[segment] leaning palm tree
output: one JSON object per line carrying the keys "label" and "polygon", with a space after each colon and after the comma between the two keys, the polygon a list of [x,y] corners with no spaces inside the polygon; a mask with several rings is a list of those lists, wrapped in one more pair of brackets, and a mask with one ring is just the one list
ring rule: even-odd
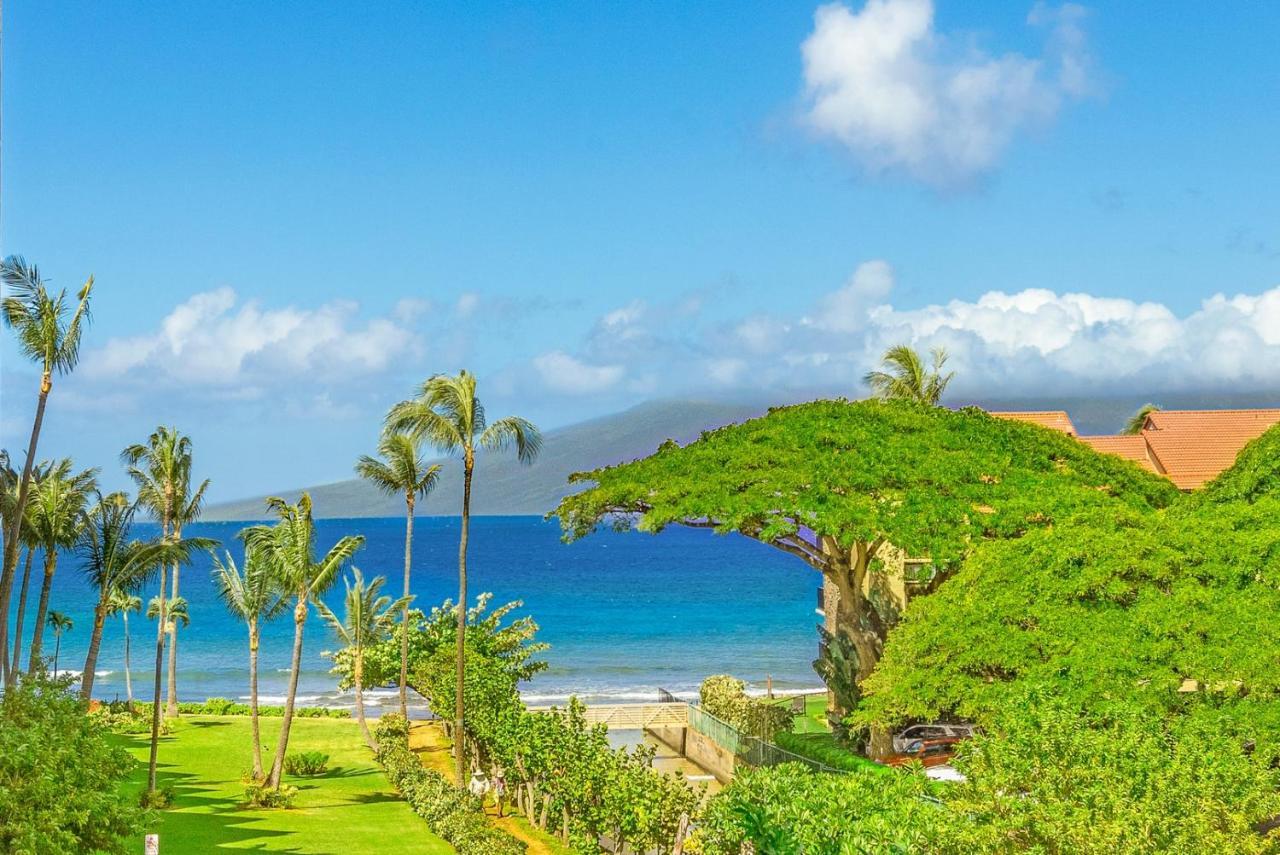
{"label": "leaning palm tree", "polygon": [[133,521],[137,508],[123,493],[113,493],[99,499],[90,516],[90,522],[81,538],[80,546],[84,556],[83,572],[98,594],[89,646],[82,678],[81,694],[86,701],[91,697],[97,659],[106,618],[110,613],[111,593],[118,589],[130,589],[141,586],[153,573],[172,563],[188,563],[196,549],[212,547],[212,542],[204,539],[178,539],[160,537],[147,540],[131,539]]}
{"label": "leaning palm tree", "polygon": [[931,366],[926,368],[918,352],[906,345],[897,345],[886,351],[882,358],[882,369],[869,372],[863,377],[874,396],[883,399],[908,400],[933,406],[938,404],[946,388],[954,376],[954,372],[943,374],[942,370],[949,357],[944,348],[939,347],[931,349]]}
{"label": "leaning palm tree", "polygon": [[413,530],[416,500],[427,497],[437,482],[440,470],[439,464],[426,465],[421,456],[421,441],[407,433],[394,432],[384,434],[378,449],[382,460],[366,455],[360,457],[355,468],[358,475],[371,483],[386,495],[403,495],[406,508],[406,522],[404,556],[403,609],[401,625],[399,691],[400,714],[407,719],[408,623],[408,602],[411,597],[411,574]]}
{"label": "leaning palm tree", "polygon": [[[26,551],[18,597],[13,637],[13,645],[12,656],[9,669],[16,672],[19,668],[22,650],[22,637],[30,580],[35,552],[41,546],[33,524],[34,511],[36,507],[41,485],[51,468],[51,464],[46,462],[36,466],[33,472],[32,491],[26,509],[26,519],[22,525],[20,534],[21,546]],[[37,622],[44,621],[42,613]]]}
{"label": "leaning palm tree", "polygon": [[123,621],[124,663],[124,673],[127,701],[132,710],[133,698],[131,679],[130,635],[128,618],[130,613],[141,611],[141,598],[125,589],[117,587],[111,591],[108,600],[108,615],[120,615]]}
{"label": "leaning palm tree", "polygon": [[96,494],[98,469],[94,468],[73,472],[71,459],[65,458],[51,466],[33,493],[30,507],[30,524],[33,535],[43,550],[43,576],[28,664],[29,671],[34,673],[39,664],[42,647],[43,625],[60,552],[69,549],[77,543],[87,524],[87,514],[91,498]]}
{"label": "leaning palm tree", "polygon": [[60,641],[63,634],[72,630],[74,625],[72,619],[63,613],[55,610],[48,613],[47,622],[55,636],[55,650],[53,660],[53,674],[56,678],[58,672],[58,662],[60,650]]}
{"label": "leaning palm tree", "polygon": [[304,492],[297,503],[292,505],[275,496],[267,500],[267,506],[278,518],[276,524],[251,526],[240,533],[247,548],[259,552],[269,566],[276,585],[282,593],[295,598],[293,614],[295,627],[289,682],[279,738],[268,781],[269,785],[279,789],[285,754],[287,750],[301,664],[304,628],[308,614],[308,602],[315,600],[332,585],[342,567],[364,543],[364,536],[343,536],[318,562],[315,558],[315,529],[310,495]]}
{"label": "leaning palm tree", "polygon": [[379,576],[366,583],[360,570],[353,566],[352,573],[354,581],[344,579],[345,593],[344,603],[345,617],[340,619],[323,601],[316,600],[317,611],[329,624],[340,641],[353,653],[353,682],[357,718],[368,747],[376,753],[378,746],[371,735],[366,720],[363,701],[363,683],[364,651],[368,646],[378,643],[388,635],[396,613],[406,608],[412,596],[405,596],[393,602],[391,597],[379,594],[386,578]]}
{"label": "leaning palm tree", "polygon": [[458,782],[465,781],[464,713],[465,637],[467,609],[467,555],[472,480],[477,449],[500,450],[515,447],[520,462],[531,465],[541,448],[541,434],[532,423],[520,417],[509,417],[487,424],[484,408],[476,396],[475,376],[464,370],[456,376],[435,375],[422,384],[415,398],[395,405],[388,413],[385,425],[387,432],[402,432],[431,444],[444,453],[461,452],[464,472],[461,526],[459,549],[459,594],[457,607],[455,721],[455,763]]}
{"label": "leaning palm tree", "polygon": [[1161,411],[1162,408],[1158,405],[1151,403],[1147,403],[1138,409],[1130,418],[1120,433],[1124,435],[1137,435],[1141,433],[1149,416],[1153,413]]}
{"label": "leaning palm tree", "polygon": [[[0,281],[4,286],[1,311],[6,326],[14,330],[22,354],[40,365],[41,377],[36,410],[10,525],[4,533],[3,563],[0,567],[0,615],[8,616],[19,547],[19,541],[42,424],[54,373],[64,375],[73,370],[78,360],[82,329],[89,318],[88,302],[93,283],[92,275],[79,290],[75,309],[69,307],[65,290],[51,295],[36,266],[19,256],[11,255],[0,262]],[[6,620],[0,622],[0,669],[3,673],[6,688],[11,688],[16,677],[9,669],[9,651]]]}
{"label": "leaning palm tree", "polygon": [[263,775],[262,757],[258,709],[258,658],[261,623],[271,619],[283,611],[287,601],[275,584],[269,562],[253,549],[246,548],[243,571],[239,569],[230,553],[226,554],[226,563],[215,557],[213,575],[216,588],[228,611],[245,621],[248,631],[249,653],[249,691],[253,752],[253,766],[252,775],[255,781],[260,781]]}

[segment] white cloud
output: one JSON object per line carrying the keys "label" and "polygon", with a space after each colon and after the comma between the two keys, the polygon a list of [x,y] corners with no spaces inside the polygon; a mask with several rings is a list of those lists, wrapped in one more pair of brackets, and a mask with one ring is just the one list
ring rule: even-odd
{"label": "white cloud", "polygon": [[894,284],[893,272],[889,264],[882,260],[871,260],[860,265],[842,288],[825,296],[819,303],[818,310],[812,318],[806,318],[803,322],[819,329],[845,333],[855,332],[865,326],[869,309],[887,297]]}
{"label": "white cloud", "polygon": [[1030,58],[1016,52],[993,56],[935,30],[933,0],[869,0],[858,12],[837,1],[816,9],[814,30],[803,44],[805,121],[816,133],[842,143],[873,174],[896,171],[936,186],[958,185],[991,169],[1017,132],[1053,119],[1064,100],[1081,97],[1092,91],[1091,64],[1080,23],[1085,10],[1069,3],[1059,9],[1037,4],[1027,19],[1033,25],[1051,28],[1044,58]]}
{"label": "white cloud", "polygon": [[567,394],[587,394],[605,391],[616,385],[624,377],[625,369],[619,365],[591,365],[559,350],[541,354],[532,361],[545,384],[552,390]]}
{"label": "white cloud", "polygon": [[155,333],[108,340],[104,346],[85,355],[84,374],[92,379],[136,380],[151,385],[254,388],[297,380],[344,379],[382,372],[417,349],[416,336],[401,323],[406,307],[398,306],[391,318],[375,318],[361,324],[356,318],[358,306],[348,301],[337,301],[312,308],[286,307],[266,310],[256,300],[240,303],[234,289],[225,287],[195,295],[177,306],[161,322]]}

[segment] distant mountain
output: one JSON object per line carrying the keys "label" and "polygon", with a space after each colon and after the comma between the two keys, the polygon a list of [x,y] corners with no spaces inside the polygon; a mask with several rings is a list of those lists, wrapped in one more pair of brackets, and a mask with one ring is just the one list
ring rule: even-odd
{"label": "distant mountain", "polygon": [[[765,412],[765,405],[696,401],[670,400],[646,403],[623,412],[549,431],[544,436],[544,447],[536,463],[527,467],[516,461],[513,454],[478,455],[472,500],[473,513],[480,515],[541,515],[556,507],[561,498],[572,490],[567,480],[570,473],[636,459],[652,453],[664,441],[671,438],[683,444],[697,438],[702,431],[751,418]],[[403,497],[385,497],[365,481],[353,479],[330,484],[282,491],[276,494],[292,502],[306,489],[312,496],[316,517],[334,518],[399,516],[404,513]],[[426,502],[418,504],[420,515],[456,515],[461,502],[461,466],[457,460],[442,460],[443,468],[438,485]],[[208,521],[247,520],[264,518],[264,496],[211,505],[201,517]]]}
{"label": "distant mountain", "polygon": [[[762,403],[665,400],[647,403],[622,412],[549,431],[544,437],[544,448],[536,463],[526,468],[508,454],[478,458],[472,506],[476,515],[543,515],[572,490],[567,480],[570,473],[636,459],[652,453],[667,438],[684,444],[697,438],[702,431],[762,415],[768,407]],[[1280,406],[1280,393],[1249,394],[1172,394],[1132,397],[954,400],[948,402],[952,407],[973,404],[994,410],[1067,410],[1081,435],[1118,432],[1131,414],[1150,400],[1167,409],[1255,408]],[[403,498],[383,496],[363,480],[355,479],[275,493],[293,502],[305,488],[312,495],[316,516],[330,518],[399,516],[404,512]],[[457,460],[444,460],[442,476],[432,496],[418,508],[423,515],[456,515],[461,501],[461,470]],[[211,505],[202,518],[211,521],[263,519],[265,496]]]}

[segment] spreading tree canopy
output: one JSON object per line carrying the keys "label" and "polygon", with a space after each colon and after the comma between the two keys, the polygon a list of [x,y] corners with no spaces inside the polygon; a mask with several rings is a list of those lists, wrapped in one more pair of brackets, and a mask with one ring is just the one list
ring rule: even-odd
{"label": "spreading tree canopy", "polygon": [[649,458],[571,476],[596,485],[563,500],[556,512],[569,539],[584,536],[605,520],[653,532],[675,523],[744,534],[795,555],[823,573],[840,593],[835,625],[856,647],[859,675],[864,678],[873,670],[895,616],[877,605],[873,582],[881,569],[880,552],[887,543],[933,562],[941,581],[984,541],[1016,538],[1090,512],[1123,516],[1165,507],[1179,495],[1168,482],[1123,459],[1098,453],[1069,436],[1034,425],[998,419],[974,407],[956,411],[897,401],[819,401],[772,410],[764,417],[706,433],[685,447],[669,441]]}

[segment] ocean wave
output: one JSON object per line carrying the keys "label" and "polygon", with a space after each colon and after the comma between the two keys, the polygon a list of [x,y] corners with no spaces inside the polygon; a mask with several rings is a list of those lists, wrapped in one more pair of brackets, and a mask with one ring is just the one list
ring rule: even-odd
{"label": "ocean wave", "polygon": [[[65,669],[60,669],[53,675],[56,677],[68,677],[78,678],[82,677],[83,670]],[[111,670],[94,670],[95,677],[104,677],[115,673]]]}

